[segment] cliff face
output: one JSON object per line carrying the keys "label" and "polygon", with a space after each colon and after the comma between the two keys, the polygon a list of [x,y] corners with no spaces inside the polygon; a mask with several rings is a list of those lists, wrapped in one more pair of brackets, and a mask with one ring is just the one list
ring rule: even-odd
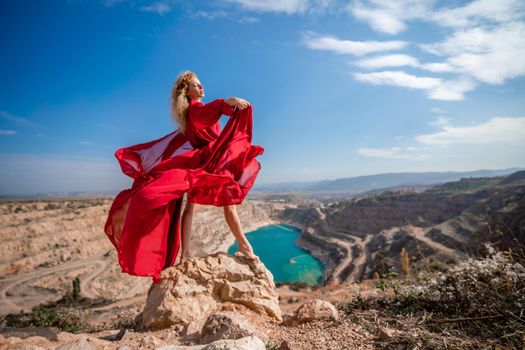
{"label": "cliff face", "polygon": [[[98,312],[97,318],[101,321],[112,318],[117,310],[132,308],[144,301],[151,279],[133,276],[121,272],[115,249],[105,234],[103,229],[112,198],[78,198],[16,201],[0,203],[0,238],[3,242],[0,246],[0,315],[27,310],[46,301],[55,301],[61,298],[65,292],[71,289],[73,280],[79,276],[82,296],[93,299],[102,298],[108,305]],[[218,207],[198,205],[193,219],[191,244],[193,254],[197,257],[220,251],[224,251],[235,241],[225,221],[222,208]],[[269,207],[264,205],[258,206],[248,200],[236,207],[244,230],[248,231],[273,223],[269,216]]]}
{"label": "cliff face", "polygon": [[490,241],[494,243],[501,249],[511,249],[517,245],[523,245],[525,242],[525,185],[525,171],[521,171],[510,175],[502,179],[490,192],[486,199],[469,208],[468,212],[471,218],[485,218],[482,222],[475,222],[471,225],[479,227],[479,231],[477,236],[470,236],[471,246],[482,241]]}
{"label": "cliff face", "polygon": [[327,204],[320,203],[294,208],[290,207],[282,211],[278,219],[301,227],[304,234],[298,243],[309,250],[323,262],[326,268],[324,281],[328,283],[353,282],[366,278],[371,278],[374,273],[386,273],[391,267],[401,273],[400,253],[403,248],[408,255],[410,269],[434,269],[441,270],[452,264],[478,254],[478,249],[483,241],[497,242],[503,250],[518,242],[525,243],[525,172],[518,172],[505,177],[465,179],[437,186],[420,193],[387,191],[381,194]]}

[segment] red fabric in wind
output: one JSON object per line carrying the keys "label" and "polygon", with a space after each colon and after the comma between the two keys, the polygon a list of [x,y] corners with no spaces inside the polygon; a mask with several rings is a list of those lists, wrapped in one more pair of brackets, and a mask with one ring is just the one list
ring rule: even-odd
{"label": "red fabric in wind", "polygon": [[[123,172],[134,180],[131,188],[121,191],[115,198],[110,209],[104,229],[107,235],[117,250],[119,263],[124,273],[140,276],[152,276],[154,283],[160,282],[160,272],[175,263],[181,243],[180,230],[180,219],[184,192],[188,194],[189,200],[195,203],[218,206],[241,204],[254,184],[261,166],[256,157],[264,152],[264,147],[251,144],[252,138],[252,106],[241,110],[228,105],[220,98],[205,104],[191,99],[188,111],[186,136],[178,129],[156,140],[119,149],[114,153]],[[223,130],[218,122],[222,114],[230,116]]]}

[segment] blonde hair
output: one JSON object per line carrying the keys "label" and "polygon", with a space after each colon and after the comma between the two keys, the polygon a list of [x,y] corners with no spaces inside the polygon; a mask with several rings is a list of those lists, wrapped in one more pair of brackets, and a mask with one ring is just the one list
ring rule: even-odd
{"label": "blonde hair", "polygon": [[170,98],[171,112],[172,117],[175,122],[179,125],[179,129],[181,133],[185,134],[186,128],[187,115],[189,104],[189,99],[187,93],[189,86],[190,81],[193,77],[197,78],[197,76],[194,72],[190,71],[184,71],[180,73],[173,85]]}

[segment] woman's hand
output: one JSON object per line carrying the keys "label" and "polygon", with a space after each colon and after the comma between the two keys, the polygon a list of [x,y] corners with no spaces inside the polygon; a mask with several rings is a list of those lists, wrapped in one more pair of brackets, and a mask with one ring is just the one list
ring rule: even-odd
{"label": "woman's hand", "polygon": [[242,110],[251,105],[250,104],[247,100],[241,98],[235,97],[230,97],[227,99],[225,99],[225,101],[228,105],[232,106],[236,106],[238,108]]}

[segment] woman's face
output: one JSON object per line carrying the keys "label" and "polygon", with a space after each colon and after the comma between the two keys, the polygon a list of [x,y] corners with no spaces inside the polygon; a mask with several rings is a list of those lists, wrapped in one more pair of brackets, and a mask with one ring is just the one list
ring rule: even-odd
{"label": "woman's face", "polygon": [[204,89],[198,78],[194,77],[190,79],[188,91],[187,94],[191,99],[195,100],[200,101],[201,99],[204,95]]}

